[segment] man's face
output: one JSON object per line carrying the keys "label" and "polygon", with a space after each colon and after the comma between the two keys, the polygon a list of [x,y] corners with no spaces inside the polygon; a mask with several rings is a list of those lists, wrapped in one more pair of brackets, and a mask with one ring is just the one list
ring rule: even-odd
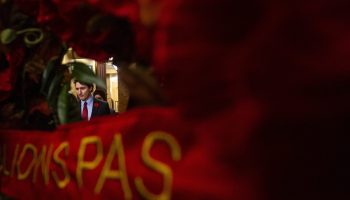
{"label": "man's face", "polygon": [[84,100],[86,100],[90,97],[92,90],[92,88],[90,88],[86,85],[82,84],[78,82],[75,83],[75,88],[78,96],[80,100],[86,101]]}

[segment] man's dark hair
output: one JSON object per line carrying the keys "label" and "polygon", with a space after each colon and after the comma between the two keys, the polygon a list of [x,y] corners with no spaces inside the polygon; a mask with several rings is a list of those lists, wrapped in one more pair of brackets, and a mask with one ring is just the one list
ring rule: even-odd
{"label": "man's dark hair", "polygon": [[106,92],[104,90],[100,89],[96,89],[93,93],[94,95],[99,94],[103,99],[105,102],[107,99]]}
{"label": "man's dark hair", "polygon": [[89,87],[89,88],[93,88],[93,84],[92,83],[88,83],[83,81],[78,80],[74,80],[74,84],[76,84],[78,82],[83,85],[85,85]]}

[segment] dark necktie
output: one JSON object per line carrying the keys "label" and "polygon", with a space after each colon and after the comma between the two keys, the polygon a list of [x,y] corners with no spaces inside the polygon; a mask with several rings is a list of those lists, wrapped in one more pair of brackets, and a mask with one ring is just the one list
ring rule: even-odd
{"label": "dark necktie", "polygon": [[84,105],[82,115],[82,119],[84,120],[88,120],[88,115],[87,102],[84,102]]}

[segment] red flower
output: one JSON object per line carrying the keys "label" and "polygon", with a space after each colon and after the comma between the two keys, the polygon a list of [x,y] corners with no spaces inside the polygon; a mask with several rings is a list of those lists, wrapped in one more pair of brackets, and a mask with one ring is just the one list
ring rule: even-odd
{"label": "red flower", "polygon": [[132,59],[134,50],[132,27],[130,20],[135,24],[138,18],[138,6],[137,1],[133,2],[125,1],[111,4],[111,1],[87,0],[75,0],[69,1],[56,0],[52,1],[41,1],[39,9],[37,19],[39,23],[47,27],[57,35],[63,41],[64,41],[76,51],[79,56],[87,58],[91,58],[100,61],[104,61],[111,57],[118,57],[119,60],[129,61]]}
{"label": "red flower", "polygon": [[6,54],[6,55],[2,57],[0,62],[4,64],[5,65],[6,69],[0,69],[0,100],[7,98],[10,93],[13,89],[15,85],[17,79],[17,75],[23,62],[24,56],[24,48],[14,47],[14,49],[9,50]]}
{"label": "red flower", "polygon": [[94,102],[93,106],[96,108],[97,108],[101,105],[97,102]]}

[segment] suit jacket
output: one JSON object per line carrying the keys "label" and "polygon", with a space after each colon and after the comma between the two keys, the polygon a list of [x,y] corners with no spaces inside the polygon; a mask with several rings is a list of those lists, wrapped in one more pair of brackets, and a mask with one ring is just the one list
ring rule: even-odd
{"label": "suit jacket", "polygon": [[[91,119],[97,116],[108,115],[110,114],[110,109],[108,103],[104,101],[98,100],[100,99],[93,98],[93,103],[91,116],[90,120]],[[80,100],[79,108],[80,114],[81,112],[81,102]]]}

